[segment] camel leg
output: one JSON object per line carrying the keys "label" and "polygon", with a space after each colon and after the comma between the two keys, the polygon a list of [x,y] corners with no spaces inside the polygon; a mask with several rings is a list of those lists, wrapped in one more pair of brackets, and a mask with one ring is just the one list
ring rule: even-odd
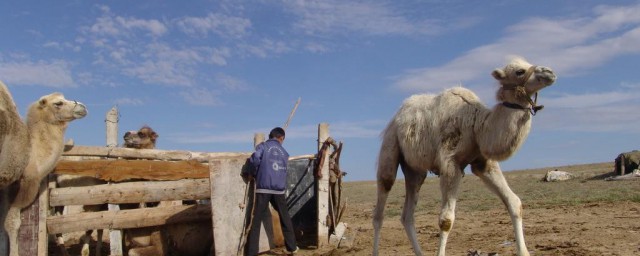
{"label": "camel leg", "polygon": [[93,230],[89,230],[85,232],[85,233],[80,239],[83,245],[81,251],[81,255],[84,256],[89,256],[90,254],[90,247],[91,237]]}
{"label": "camel leg", "polygon": [[472,172],[476,175],[483,181],[485,185],[501,199],[506,206],[511,218],[516,240],[518,255],[521,256],[528,256],[529,254],[525,244],[523,228],[522,212],[522,206],[521,201],[517,195],[513,193],[503,175],[497,162],[488,160],[487,162],[472,165]]}
{"label": "camel leg", "polygon": [[64,238],[63,238],[62,234],[56,234],[56,242],[61,254],[61,255],[65,256],[69,256],[68,252],[65,246]]}
{"label": "camel leg", "polygon": [[19,256],[18,235],[19,229],[21,225],[21,221],[20,216],[21,209],[11,206],[7,214],[4,226],[6,231],[9,238],[9,256]]}
{"label": "camel leg", "polygon": [[384,210],[389,191],[390,191],[395,181],[400,157],[400,151],[395,133],[391,126],[388,128],[383,140],[378,159],[377,184],[377,202],[374,209],[373,218],[374,236],[373,255],[377,256],[380,236],[380,231],[382,227],[384,216]]}
{"label": "camel leg", "polygon": [[417,235],[415,228],[414,212],[419,198],[419,191],[426,177],[426,172],[421,172],[410,169],[409,167],[403,164],[402,167],[405,178],[405,185],[406,191],[405,202],[401,219],[403,225],[406,233],[412,244],[415,255],[422,255],[421,248],[418,242]]}
{"label": "camel leg", "polygon": [[440,237],[439,245],[437,255],[440,256],[444,256],[446,248],[447,240],[455,220],[455,210],[459,187],[463,174],[462,170],[454,165],[455,164],[449,162],[450,168],[446,169],[441,169],[440,178],[440,185],[442,201],[441,211],[439,219]]}
{"label": "camel leg", "polygon": [[102,244],[103,229],[98,229],[97,231],[97,235],[96,252],[95,256],[101,256]]}

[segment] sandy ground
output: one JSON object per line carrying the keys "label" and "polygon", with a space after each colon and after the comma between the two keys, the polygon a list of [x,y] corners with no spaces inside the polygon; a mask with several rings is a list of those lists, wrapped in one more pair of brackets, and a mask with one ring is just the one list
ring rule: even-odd
{"label": "sandy ground", "polygon": [[[570,255],[574,256],[629,255],[640,255],[640,180],[608,182],[602,179],[612,170],[612,163],[597,164],[508,172],[504,174],[514,191],[523,200],[525,238],[528,250],[533,255]],[[515,255],[516,250],[512,225],[508,213],[500,201],[483,186],[477,177],[468,174],[463,180],[454,224],[447,246],[447,255],[470,255],[469,252],[477,251],[482,255]],[[373,242],[372,212],[376,196],[375,181],[345,183],[344,192],[348,197],[348,209],[342,221],[348,224],[346,247],[302,248],[297,255],[371,255]],[[415,215],[419,242],[425,255],[435,255],[439,237],[438,224],[439,204],[438,178],[432,177],[426,180],[421,191],[421,197]],[[400,215],[404,198],[403,180],[397,180],[388,200],[380,245],[380,255],[415,255],[400,221]],[[578,177],[572,181],[548,183],[539,181],[549,169],[568,170]],[[282,248],[263,255],[284,255]]]}
{"label": "sandy ground", "polygon": [[[531,255],[574,255],[579,256],[594,255],[640,255],[640,203],[625,202],[613,204],[609,203],[604,204],[598,203],[585,205],[525,210],[525,239]],[[458,212],[456,219],[447,247],[447,255],[467,255],[469,251],[479,251],[485,253],[497,253],[501,255],[515,255],[515,242],[511,222],[506,210],[496,209],[477,212]],[[352,248],[334,251],[333,255],[371,255],[373,231],[370,211],[362,210],[344,220],[349,223],[349,231],[355,240]],[[402,226],[398,218],[387,218],[383,226],[380,251],[380,255],[415,255]],[[417,213],[416,218],[416,227],[423,252],[427,255],[434,255],[438,244],[437,214],[427,214]]]}
{"label": "sandy ground", "polygon": [[[640,179],[628,181],[604,181],[604,177],[611,175],[612,163],[602,163],[510,172],[504,174],[515,193],[523,200],[525,238],[528,250],[533,255],[573,255],[577,256],[628,255],[640,255]],[[513,230],[509,215],[500,201],[483,186],[477,177],[466,175],[461,186],[455,222],[446,249],[447,255],[469,255],[469,251],[477,251],[484,255],[515,255],[516,251]],[[303,251],[304,255],[371,255],[373,242],[372,211],[376,196],[375,181],[345,184],[345,190],[352,198],[347,215],[343,219],[349,226],[347,236],[353,240],[350,248]],[[424,255],[435,255],[439,240],[438,218],[440,205],[437,178],[426,179],[421,191],[421,196],[415,215],[419,242]],[[380,255],[415,255],[400,220],[404,191],[402,180],[398,180],[389,198],[385,212],[386,217],[381,234]],[[577,176],[574,180],[562,182],[540,182],[546,171],[556,169],[569,172]]]}

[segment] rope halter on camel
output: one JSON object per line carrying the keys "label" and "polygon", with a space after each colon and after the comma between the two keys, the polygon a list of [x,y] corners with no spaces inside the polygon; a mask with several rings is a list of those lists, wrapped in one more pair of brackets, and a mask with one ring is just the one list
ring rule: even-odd
{"label": "rope halter on camel", "polygon": [[529,110],[531,114],[535,116],[538,111],[545,107],[542,105],[537,105],[538,92],[535,92],[533,101],[526,91],[526,85],[529,80],[535,71],[538,66],[532,66],[528,69],[527,69],[519,84],[513,85],[503,85],[504,89],[509,90],[514,90],[517,98],[524,98],[530,105],[529,109],[518,104],[506,102],[501,103],[506,107],[512,108],[516,109]]}

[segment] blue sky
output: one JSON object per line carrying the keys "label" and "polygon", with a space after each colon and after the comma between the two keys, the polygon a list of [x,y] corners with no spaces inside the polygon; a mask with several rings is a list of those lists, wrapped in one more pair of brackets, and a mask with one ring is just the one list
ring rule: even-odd
{"label": "blue sky", "polygon": [[504,171],[572,164],[612,161],[619,153],[637,149],[640,120],[638,96],[634,94],[640,87],[640,1],[468,1],[464,0],[366,1],[336,0],[314,1],[292,0],[222,1],[57,1],[1,0],[0,80],[7,84],[22,115],[30,103],[43,95],[58,91],[89,106],[89,116],[71,124],[66,134],[78,145],[105,146],[105,114],[115,105],[120,110],[120,134],[150,124],[160,135],[157,146],[161,149],[213,152],[251,152],[253,133],[267,133],[273,127],[283,125],[299,96],[303,99],[288,129],[285,145],[291,155],[316,153],[317,123],[329,122],[332,137],[345,143],[341,163],[349,181],[375,179],[375,167],[382,129],[407,96],[417,93],[438,93],[449,87],[462,85],[475,91],[487,105],[495,105],[494,94],[498,84],[489,76],[492,69],[504,66],[509,55],[520,55],[535,64],[551,67],[559,77],[554,85],[542,91],[537,101],[546,107],[535,116],[530,136],[518,153],[501,165]]}

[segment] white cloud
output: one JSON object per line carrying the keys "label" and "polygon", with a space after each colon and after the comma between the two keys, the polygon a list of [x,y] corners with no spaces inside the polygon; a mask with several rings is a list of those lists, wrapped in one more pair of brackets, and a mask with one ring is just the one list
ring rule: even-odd
{"label": "white cloud", "polygon": [[637,101],[638,96],[630,91],[624,92],[620,91],[595,93],[575,95],[563,95],[565,96],[549,99],[545,99],[545,104],[552,105],[558,108],[587,108],[600,107],[615,104],[624,104],[630,101]]}
{"label": "white cloud", "polygon": [[184,91],[180,92],[180,96],[188,103],[192,105],[205,106],[217,106],[222,104],[219,98],[219,93],[215,91],[205,88],[191,88]]}
{"label": "white cloud", "polygon": [[103,11],[103,16],[97,18],[96,22],[88,30],[96,35],[111,36],[117,37],[118,36],[132,35],[141,32],[146,33],[153,37],[159,37],[166,33],[168,29],[163,23],[157,20],[153,19],[146,20],[142,19],[132,18],[113,15],[108,7],[104,6],[100,9]]}
{"label": "white cloud", "polygon": [[245,53],[245,55],[258,57],[262,58],[266,58],[272,54],[280,54],[292,51],[294,49],[285,42],[283,41],[276,41],[269,39],[265,38],[254,44],[242,44],[239,46]]}
{"label": "white cloud", "polygon": [[640,104],[636,101],[631,101],[626,104],[606,105],[589,107],[556,109],[545,103],[548,107],[538,114],[534,120],[534,129],[546,130],[567,131],[592,132],[631,132],[638,133],[640,131],[634,127],[640,127],[640,115],[636,112],[640,108]]}
{"label": "white cloud", "polygon": [[0,76],[7,84],[18,85],[39,85],[49,87],[61,88],[66,87],[76,87],[77,85],[72,76],[69,63],[61,60],[55,60],[51,61],[42,61],[34,62],[30,61],[8,62],[0,63]]}
{"label": "white cloud", "polygon": [[165,61],[160,61],[156,62],[152,61],[146,61],[134,67],[125,70],[126,74],[137,77],[147,83],[156,83],[168,85],[179,85],[184,86],[191,85],[191,77],[177,69],[171,62]]}
{"label": "white cloud", "polygon": [[222,48],[217,48],[212,50],[211,53],[210,62],[219,66],[226,66],[227,64],[227,60],[225,60],[231,56],[231,50],[227,47],[220,47]]}
{"label": "white cloud", "polygon": [[336,0],[324,0],[304,1],[291,0],[284,1],[286,9],[297,15],[300,19],[294,26],[308,34],[325,33],[344,33],[357,32],[372,35],[404,35],[427,34],[434,34],[438,32],[442,29],[430,20],[410,20],[393,10],[389,4],[368,1],[360,2]]}
{"label": "white cloud", "polygon": [[[625,82],[611,91],[587,93],[571,95],[569,94],[553,97],[548,96],[539,98],[538,103],[546,106],[534,119],[533,129],[565,131],[592,132],[627,132],[632,131],[640,132],[640,130],[633,128],[640,126],[640,113],[636,110],[640,108],[640,101],[635,94],[635,88],[629,87]],[[615,86],[605,86],[608,88]]]}
{"label": "white cloud", "polygon": [[124,97],[126,98],[121,98],[114,100],[114,104],[119,105],[127,105],[136,106],[140,106],[144,105],[144,101],[142,99],[136,98],[128,98]]}
{"label": "white cloud", "polygon": [[329,50],[329,48],[323,44],[315,42],[311,42],[306,44],[305,49],[310,52],[315,53],[319,53],[328,52]]}
{"label": "white cloud", "polygon": [[222,37],[240,38],[248,34],[251,27],[251,21],[245,18],[240,17],[236,17],[218,13],[210,13],[205,17],[186,17],[177,21],[178,28],[187,34],[192,35],[198,35],[207,36],[210,32]]}
{"label": "white cloud", "polygon": [[218,73],[217,75],[216,73],[215,79],[217,83],[217,85],[219,85],[223,88],[228,91],[243,91],[249,88],[246,82],[240,79],[222,73]]}
{"label": "white cloud", "polygon": [[191,49],[174,49],[169,46],[164,44],[157,43],[148,45],[143,53],[138,53],[144,60],[140,62],[134,62],[124,68],[124,72],[129,75],[134,76],[142,80],[146,83],[157,83],[167,85],[173,85],[186,86],[193,85],[196,76],[195,65],[204,60],[200,55],[198,51]]}
{"label": "white cloud", "polygon": [[626,15],[629,13],[640,13],[640,4],[629,6],[609,7],[601,6],[594,9],[595,16],[569,19],[556,19],[530,18],[508,28],[505,36],[494,43],[478,47],[455,59],[439,67],[432,67],[410,70],[396,79],[395,86],[410,91],[420,91],[438,89],[487,76],[492,69],[501,64],[500,60],[506,55],[515,54],[523,55],[533,63],[543,65],[552,65],[553,70],[564,75],[578,74],[603,64],[616,56],[640,53],[640,19],[634,15]]}
{"label": "white cloud", "polygon": [[61,46],[58,42],[48,41],[50,42],[45,42],[43,45],[43,47],[48,48],[53,48],[59,50],[63,49],[62,48]]}

